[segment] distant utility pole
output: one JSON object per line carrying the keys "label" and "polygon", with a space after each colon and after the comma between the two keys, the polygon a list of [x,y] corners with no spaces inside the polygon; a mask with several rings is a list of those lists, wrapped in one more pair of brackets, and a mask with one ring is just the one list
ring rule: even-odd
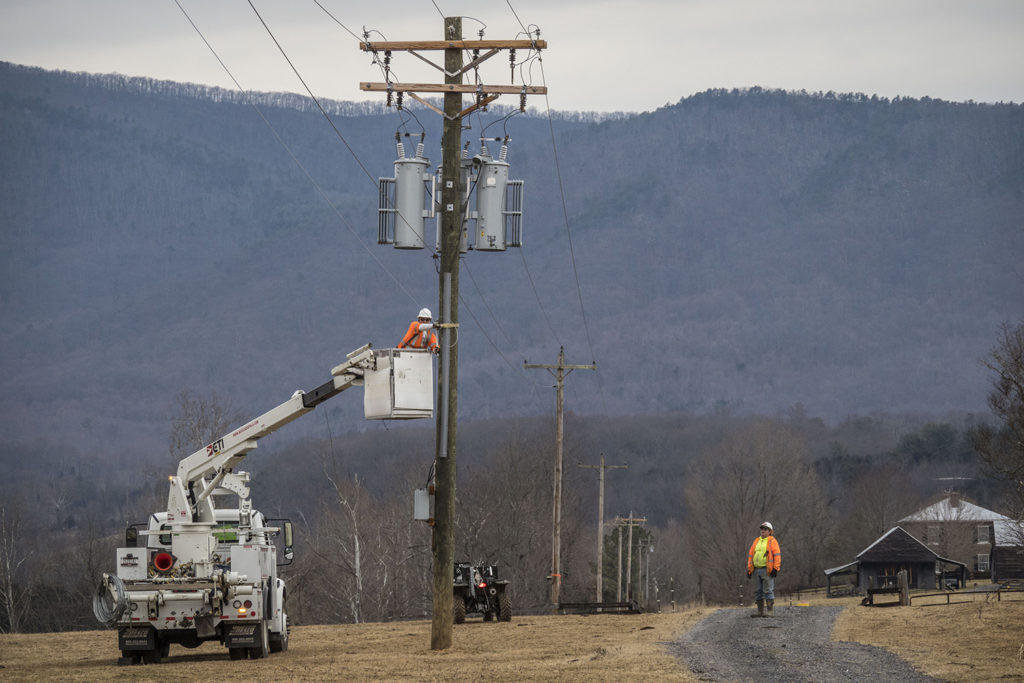
{"label": "distant utility pole", "polygon": [[605,469],[626,469],[629,465],[606,465],[603,452],[600,458],[600,465],[588,465],[580,464],[579,467],[584,468],[597,469],[599,473],[599,502],[598,525],[596,596],[596,602],[603,602],[603,567],[604,511]]}
{"label": "distant utility pole", "polygon": [[[632,575],[631,571],[633,550],[632,552],[632,532],[635,525],[643,523],[648,520],[642,517],[635,517],[633,511],[630,511],[629,518],[616,517],[615,524],[619,525],[619,540],[620,544],[619,555],[619,586],[621,590],[621,527],[624,525],[628,526],[627,535],[627,559],[626,582],[626,600],[628,601],[632,593]],[[617,591],[617,601],[621,601],[621,593]]]}
{"label": "distant utility pole", "polygon": [[524,369],[547,369],[556,379],[556,458],[555,463],[552,526],[552,561],[550,598],[553,610],[558,609],[561,578],[560,559],[561,496],[562,492],[564,380],[566,376],[576,369],[596,370],[596,365],[565,365],[564,347],[560,347],[558,363],[554,365],[532,364],[524,361]]}
{"label": "distant utility pole", "polygon": [[[524,111],[526,94],[547,94],[546,86],[463,84],[463,77],[502,49],[546,49],[546,42],[539,40],[462,40],[462,17],[445,17],[442,41],[361,42],[362,51],[384,54],[383,64],[390,65],[392,51],[410,52],[445,74],[444,84],[403,83],[390,81],[391,73],[388,65],[387,83],[360,83],[361,91],[387,92],[390,107],[392,94],[397,94],[400,109],[403,93],[443,116],[441,190],[439,297],[441,312],[441,372],[438,380],[439,414],[437,421],[435,468],[435,506],[432,541],[433,603],[431,650],[451,648],[453,615],[454,523],[455,512],[458,337],[449,333],[458,323],[460,245],[465,217],[463,190],[460,184],[462,119],[482,108],[502,94],[518,94]],[[444,68],[417,53],[423,51],[444,51]],[[443,94],[443,112],[416,93]],[[476,103],[463,110],[463,94],[476,95]],[[474,57],[468,65],[463,65],[463,51],[469,51]]]}

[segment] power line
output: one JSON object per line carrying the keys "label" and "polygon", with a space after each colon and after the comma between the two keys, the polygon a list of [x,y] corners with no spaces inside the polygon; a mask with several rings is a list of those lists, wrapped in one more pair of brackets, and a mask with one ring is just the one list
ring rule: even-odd
{"label": "power line", "polygon": [[337,136],[349,151],[356,162],[373,184],[376,186],[377,180],[369,172],[348,142],[342,134],[305,81],[258,11],[253,4],[252,0],[248,0],[248,3],[286,61],[293,71]]}
{"label": "power line", "polygon": [[238,89],[246,98],[248,103],[268,128],[293,161],[303,173],[322,198],[370,257],[395,283],[410,299],[416,306],[420,303],[404,286],[398,278],[378,259],[362,240],[349,221],[329,198],[324,190],[302,163],[253,101],[250,92],[243,88],[233,74],[178,0],[173,0],[179,9],[221,66]]}
{"label": "power line", "polygon": [[[563,219],[569,247],[571,264],[576,285],[580,311],[589,350],[596,367],[596,355],[582,294],[576,262],[575,253],[566,201],[565,190],[561,172],[549,99],[547,92],[546,76],[543,64],[543,59],[537,54],[536,60],[540,67],[541,71],[542,82],[545,88],[545,104],[551,139],[552,148],[562,210]],[[510,0],[505,1],[523,30],[528,35],[533,35],[520,18]],[[597,373],[599,390],[606,415],[608,411],[607,401],[602,382],[601,373]],[[532,60],[529,58],[522,63]]]}

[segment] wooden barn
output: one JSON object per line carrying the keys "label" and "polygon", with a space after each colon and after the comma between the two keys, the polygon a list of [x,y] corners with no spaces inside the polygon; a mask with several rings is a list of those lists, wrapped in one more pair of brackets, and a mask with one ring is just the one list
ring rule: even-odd
{"label": "wooden barn", "polygon": [[991,551],[991,563],[992,581],[998,583],[1024,580],[1024,524],[1010,520],[994,522],[993,544]]}
{"label": "wooden barn", "polygon": [[909,588],[934,589],[938,587],[941,577],[954,577],[958,587],[963,587],[966,580],[967,570],[964,563],[941,557],[902,528],[898,526],[887,532],[859,554],[854,562],[825,571],[829,597],[833,596],[833,582],[839,583],[843,576],[849,577],[845,584],[853,584],[860,593],[874,588],[895,587],[899,570],[907,570]]}

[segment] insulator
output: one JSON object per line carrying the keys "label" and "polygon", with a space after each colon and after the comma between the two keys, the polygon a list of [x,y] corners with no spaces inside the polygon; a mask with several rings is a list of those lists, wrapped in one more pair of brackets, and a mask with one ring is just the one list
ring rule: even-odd
{"label": "insulator", "polygon": [[416,158],[423,158],[423,154],[425,149],[424,143],[421,142],[417,144],[416,153]]}
{"label": "insulator", "polygon": [[403,159],[405,156],[404,148],[404,144],[400,141],[396,142],[397,152],[397,159]]}
{"label": "insulator", "polygon": [[403,97],[404,93],[400,91],[397,95],[397,108],[398,110],[402,110],[403,106]]}
{"label": "insulator", "polygon": [[507,144],[503,144],[500,151],[498,160],[505,163],[507,156],[508,148]]}
{"label": "insulator", "polygon": [[526,112],[526,96],[525,92],[520,94],[520,111],[524,113]]}
{"label": "insulator", "polygon": [[510,50],[510,62],[511,82],[514,86],[515,70],[515,55],[516,51],[514,48]]}

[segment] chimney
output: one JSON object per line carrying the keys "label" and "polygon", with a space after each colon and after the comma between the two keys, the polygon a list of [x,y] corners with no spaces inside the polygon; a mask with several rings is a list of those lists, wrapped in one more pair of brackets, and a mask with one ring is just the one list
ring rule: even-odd
{"label": "chimney", "polygon": [[951,492],[949,498],[951,508],[956,509],[960,507],[960,494],[957,492]]}

